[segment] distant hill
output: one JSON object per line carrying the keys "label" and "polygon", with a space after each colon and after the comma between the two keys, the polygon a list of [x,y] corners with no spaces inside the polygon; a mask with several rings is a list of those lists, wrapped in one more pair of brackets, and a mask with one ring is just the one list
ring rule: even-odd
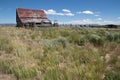
{"label": "distant hill", "polygon": [[0,27],[10,27],[8,26],[14,27],[17,25],[13,23],[4,23],[6,24],[2,23],[4,24],[0,24]]}

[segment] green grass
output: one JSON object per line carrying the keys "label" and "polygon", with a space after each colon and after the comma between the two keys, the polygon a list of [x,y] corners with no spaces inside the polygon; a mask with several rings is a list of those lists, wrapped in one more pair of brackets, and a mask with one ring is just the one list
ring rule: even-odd
{"label": "green grass", "polygon": [[118,29],[117,31],[105,29],[101,29],[73,27],[55,27],[39,28],[27,29],[23,28],[7,27],[0,27],[0,72],[3,74],[9,75],[10,74],[14,75],[15,79],[18,80],[118,80],[120,79],[119,74],[120,76],[120,53],[119,55],[120,49],[120,32]]}

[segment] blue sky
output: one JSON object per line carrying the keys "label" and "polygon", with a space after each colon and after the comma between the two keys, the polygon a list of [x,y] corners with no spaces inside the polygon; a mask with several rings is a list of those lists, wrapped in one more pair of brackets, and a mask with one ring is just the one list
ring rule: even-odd
{"label": "blue sky", "polygon": [[59,23],[64,24],[70,23],[75,24],[120,24],[120,0],[0,0],[0,23],[16,23],[16,8],[20,8],[37,9],[41,9],[45,11],[48,16],[49,19],[54,20],[58,20]]}

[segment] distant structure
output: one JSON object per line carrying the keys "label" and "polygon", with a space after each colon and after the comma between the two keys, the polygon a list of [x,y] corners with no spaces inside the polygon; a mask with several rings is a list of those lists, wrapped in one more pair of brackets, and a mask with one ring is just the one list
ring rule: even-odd
{"label": "distant structure", "polygon": [[118,28],[118,26],[113,24],[112,24],[105,25],[105,28]]}
{"label": "distant structure", "polygon": [[58,26],[58,21],[56,20],[54,20],[54,24],[53,25],[54,27],[58,27],[59,25]]}
{"label": "distant structure", "polygon": [[33,10],[29,9],[17,8],[16,11],[16,17],[17,27],[28,27],[26,26],[31,27],[37,27],[35,26],[39,27],[50,26],[52,26],[52,22],[48,19],[44,11],[42,10]]}

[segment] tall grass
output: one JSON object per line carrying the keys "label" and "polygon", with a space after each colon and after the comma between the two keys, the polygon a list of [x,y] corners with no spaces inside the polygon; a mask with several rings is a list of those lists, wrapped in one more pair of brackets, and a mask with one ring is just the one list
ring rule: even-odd
{"label": "tall grass", "polygon": [[[7,75],[12,74],[15,78],[16,76],[16,80],[115,80],[113,79],[119,80],[119,72],[120,68],[119,64],[120,58],[119,49],[120,51],[119,34],[120,30],[119,32],[108,31],[105,29],[93,29],[89,28],[69,27],[56,27],[50,28],[52,27],[44,28],[37,28],[31,29],[8,27],[1,27],[0,30],[0,72]],[[110,56],[107,55],[109,54]]]}

